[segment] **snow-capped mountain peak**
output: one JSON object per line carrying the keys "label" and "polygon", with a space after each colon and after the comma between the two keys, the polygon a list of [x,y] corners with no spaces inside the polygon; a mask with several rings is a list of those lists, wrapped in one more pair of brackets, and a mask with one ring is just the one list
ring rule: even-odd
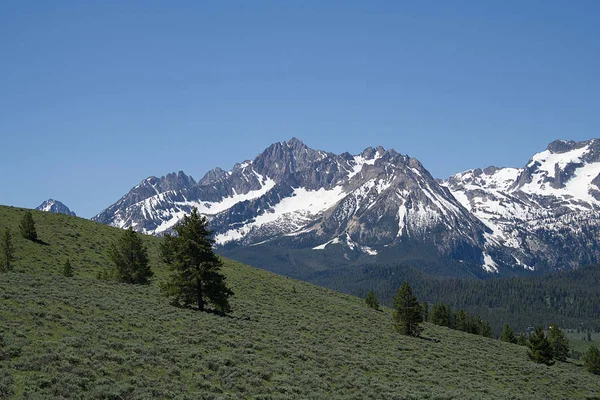
{"label": "snow-capped mountain peak", "polygon": [[[507,249],[517,266],[529,269],[544,268],[562,268],[596,260],[596,251],[580,251],[572,239],[585,232],[586,242],[594,241],[592,232],[598,232],[600,205],[600,140],[593,139],[588,141],[579,142],[559,140],[552,142],[545,150],[534,155],[524,168],[488,168],[484,170],[470,170],[454,175],[443,183],[461,203],[489,227],[492,233],[486,236],[486,248]],[[565,255],[572,255],[567,260]]]}
{"label": "snow-capped mountain peak", "polygon": [[65,205],[61,202],[57,200],[52,199],[48,199],[38,206],[36,209],[37,210],[48,212],[64,214],[73,216],[77,215],[73,212]]}

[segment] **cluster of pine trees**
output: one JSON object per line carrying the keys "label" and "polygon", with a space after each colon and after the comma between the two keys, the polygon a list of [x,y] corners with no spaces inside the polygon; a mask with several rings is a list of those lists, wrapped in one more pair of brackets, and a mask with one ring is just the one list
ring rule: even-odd
{"label": "cluster of pine trees", "polygon": [[[234,293],[226,286],[224,274],[219,273],[223,263],[213,251],[214,240],[210,238],[212,232],[208,228],[208,221],[194,209],[190,215],[184,217],[174,228],[176,235],[165,234],[161,247],[161,259],[172,271],[170,279],[160,284],[161,291],[164,296],[171,298],[171,304],[178,306],[196,305],[199,311],[205,311],[207,302],[212,304],[217,312],[226,313],[232,311],[228,299]],[[109,256],[113,263],[112,267],[98,274],[97,279],[117,281],[130,284],[150,284],[154,274],[149,264],[148,252],[142,241],[141,236],[130,227],[121,236],[109,249]]]}
{"label": "cluster of pine trees", "polygon": [[439,303],[430,307],[428,303],[424,302],[422,307],[424,320],[430,323],[473,334],[480,335],[486,337],[492,337],[492,330],[490,325],[487,321],[483,320],[479,316],[475,316],[461,309],[457,312],[453,311],[448,304]]}
{"label": "cluster of pine trees", "polygon": [[[555,360],[565,362],[569,353],[569,342],[560,328],[556,324],[552,324],[548,329],[547,335],[541,326],[536,327],[535,331],[531,332],[527,340],[526,344],[528,348],[528,355],[531,360],[540,363],[550,365],[554,364]],[[505,330],[510,329],[507,324]],[[509,335],[504,336],[509,338]],[[518,343],[519,339],[515,341]]]}
{"label": "cluster of pine trees", "polygon": [[[208,228],[208,221],[194,209],[190,215],[185,217],[174,228],[176,235],[166,235],[161,246],[161,259],[172,271],[170,279],[160,285],[162,294],[172,299],[172,304],[180,306],[196,305],[200,311],[205,311],[207,304],[211,304],[219,313],[231,312],[229,298],[234,293],[226,286],[224,274],[219,273],[223,263],[213,251],[214,242],[210,237],[212,232]],[[149,262],[148,250],[144,245],[140,234],[129,228],[109,247],[108,254],[113,265],[97,274],[98,279],[116,281],[129,284],[150,284],[154,275]],[[0,238],[0,271],[10,271],[15,257],[11,231],[6,227]],[[31,211],[26,211],[20,224],[21,236],[25,239],[40,243]],[[59,272],[66,277],[74,276],[75,271],[68,258],[61,267]]]}

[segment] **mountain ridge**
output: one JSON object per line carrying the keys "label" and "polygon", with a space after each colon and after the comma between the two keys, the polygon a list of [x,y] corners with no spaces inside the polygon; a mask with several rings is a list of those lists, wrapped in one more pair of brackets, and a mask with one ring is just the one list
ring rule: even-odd
{"label": "mountain ridge", "polygon": [[[549,144],[546,150],[533,156],[524,168],[490,167],[465,171],[443,180],[435,180],[419,160],[379,146],[367,148],[356,156],[346,153],[338,154],[312,149],[295,137],[287,141],[273,143],[253,159],[238,163],[229,171],[218,168],[208,171],[198,182],[181,171],[160,178],[148,177],[117,202],[92,219],[122,228],[131,226],[142,233],[162,235],[194,207],[209,218],[217,245],[226,251],[234,247],[262,246],[268,243],[293,250],[299,248],[336,253],[348,261],[366,256],[375,257],[393,248],[402,253],[407,241],[420,241],[434,250],[441,260],[460,264],[476,273],[476,269],[491,272],[515,273],[573,268],[580,264],[598,262],[600,255],[593,252],[571,257],[553,250],[550,258],[542,255],[554,246],[562,252],[574,235],[584,241],[583,248],[594,243],[589,234],[580,235],[575,228],[556,245],[548,235],[579,221],[576,227],[596,231],[600,203],[594,191],[600,183],[600,143],[597,139],[581,142],[558,140]],[[540,225],[544,218],[551,218],[556,229],[552,230]],[[591,187],[586,192],[580,188],[581,181]]]}

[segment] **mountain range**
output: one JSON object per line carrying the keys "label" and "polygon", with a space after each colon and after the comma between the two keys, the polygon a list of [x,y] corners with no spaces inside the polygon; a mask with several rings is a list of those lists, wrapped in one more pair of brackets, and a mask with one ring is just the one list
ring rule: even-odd
{"label": "mountain range", "polygon": [[253,159],[236,164],[230,171],[214,168],[198,181],[182,172],[145,179],[114,204],[95,216],[93,220],[121,228],[131,227],[146,234],[159,235],[169,232],[181,218],[195,208],[208,217],[219,253],[247,263],[300,278],[351,265],[364,267],[369,265],[398,263],[414,265],[426,271],[451,276],[490,276],[548,272],[597,262],[600,258],[598,243],[600,202],[600,139],[578,142],[560,140],[551,143],[546,150],[533,156],[523,168],[489,168],[464,171],[445,180],[436,180],[417,159],[380,147],[369,147],[359,154],[338,154],[312,149],[293,137],[290,141],[274,143]]}

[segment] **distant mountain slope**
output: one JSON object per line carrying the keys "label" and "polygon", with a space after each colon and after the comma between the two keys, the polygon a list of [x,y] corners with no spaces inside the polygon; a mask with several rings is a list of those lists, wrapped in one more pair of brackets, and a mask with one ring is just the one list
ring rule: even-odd
{"label": "distant mountain slope", "polygon": [[594,139],[582,142],[555,141],[544,151],[533,156],[524,168],[490,168],[470,170],[453,176],[443,183],[462,204],[493,231],[486,236],[486,247],[502,251],[505,255],[497,260],[506,264],[514,263],[525,268],[539,270],[573,268],[600,261],[599,235],[600,231],[600,140]]}
{"label": "distant mountain slope", "polygon": [[65,205],[61,202],[57,200],[52,199],[48,199],[38,206],[36,210],[44,211],[48,212],[64,214],[72,216],[76,216],[77,215],[73,212]]}

